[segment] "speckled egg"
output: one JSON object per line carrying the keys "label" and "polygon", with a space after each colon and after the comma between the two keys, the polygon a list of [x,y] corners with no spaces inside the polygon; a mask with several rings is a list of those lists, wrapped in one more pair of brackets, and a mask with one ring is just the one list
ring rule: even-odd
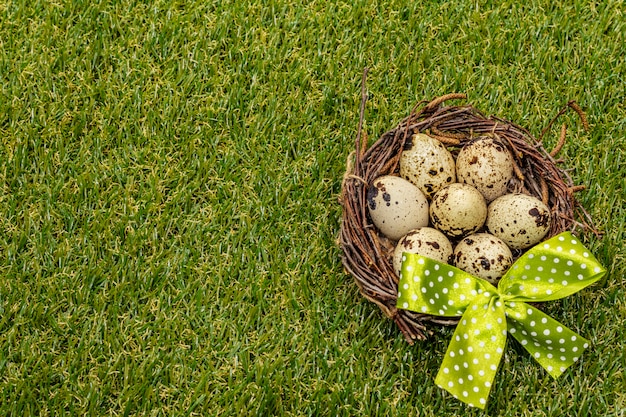
{"label": "speckled egg", "polygon": [[508,149],[499,142],[489,138],[481,138],[464,146],[457,156],[456,165],[456,170],[458,181],[470,184],[478,189],[488,202],[506,193],[508,184],[513,176],[513,159]]}
{"label": "speckled egg", "polygon": [[444,233],[448,236],[453,238],[465,236],[475,232],[483,226],[487,215],[487,205],[483,196],[477,189],[470,185],[461,183],[454,183],[442,189],[435,194],[430,206],[430,218],[433,226]]}
{"label": "speckled egg", "polygon": [[486,226],[489,232],[503,240],[511,249],[524,249],[539,243],[547,234],[551,225],[551,213],[549,208],[540,200],[532,196],[521,194],[506,194],[491,202],[488,208],[488,214],[486,222]]}
{"label": "speckled egg", "polygon": [[454,253],[454,262],[456,267],[465,271],[473,275],[484,279],[495,285],[498,279],[504,275],[513,262],[513,257],[510,249],[502,240],[488,233],[478,233],[466,237],[459,242],[455,248]]}
{"label": "speckled egg", "polygon": [[451,244],[447,237],[439,231],[433,228],[427,227],[423,227],[411,231],[405,236],[400,239],[394,251],[393,258],[393,265],[399,277],[403,260],[402,259],[403,252],[415,253],[438,261],[444,263],[449,263],[453,253],[453,249]]}
{"label": "speckled egg", "polygon": [[454,158],[441,142],[425,134],[414,134],[406,143],[400,158],[400,175],[418,187],[428,198],[432,198],[435,193],[443,187],[456,181],[455,166]]}
{"label": "speckled egg", "polygon": [[417,187],[406,180],[395,176],[384,176],[376,179],[368,189],[367,194],[367,202],[371,219],[375,226],[387,237],[393,240],[397,240],[407,234],[410,230],[428,225],[429,213],[427,199]]}

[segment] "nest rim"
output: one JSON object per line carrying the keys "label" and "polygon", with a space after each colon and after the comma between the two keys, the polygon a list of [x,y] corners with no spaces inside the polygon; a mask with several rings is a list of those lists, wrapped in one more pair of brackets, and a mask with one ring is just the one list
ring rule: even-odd
{"label": "nest rim", "polygon": [[[393,268],[389,255],[396,243],[388,239],[377,230],[369,217],[366,199],[367,188],[377,178],[383,175],[398,175],[400,155],[408,139],[417,133],[426,133],[442,142],[451,152],[457,152],[463,146],[479,137],[489,136],[495,138],[509,149],[515,161],[515,175],[509,186],[509,192],[520,192],[537,197],[551,209],[552,225],[544,240],[564,231],[573,231],[578,228],[594,231],[590,217],[573,195],[583,187],[575,185],[567,171],[558,166],[559,161],[554,158],[565,142],[564,127],[558,144],[552,152],[547,152],[540,139],[535,138],[528,130],[510,121],[494,116],[487,116],[470,104],[464,105],[444,106],[445,101],[455,99],[466,99],[466,94],[450,94],[436,98],[429,102],[421,101],[397,126],[386,132],[368,148],[362,129],[363,117],[367,95],[363,91],[360,118],[355,151],[348,157],[346,173],[343,180],[340,201],[343,207],[339,241],[342,252],[342,262],[346,271],[353,276],[361,294],[380,308],[386,316],[394,321],[407,341],[412,344],[417,340],[423,340],[432,333],[432,325],[455,325],[459,320],[423,314],[396,308],[398,278]],[[562,110],[543,131],[541,137],[551,125],[564,111]],[[571,102],[567,105],[576,111],[574,107]],[[582,121],[586,128],[586,118]]]}

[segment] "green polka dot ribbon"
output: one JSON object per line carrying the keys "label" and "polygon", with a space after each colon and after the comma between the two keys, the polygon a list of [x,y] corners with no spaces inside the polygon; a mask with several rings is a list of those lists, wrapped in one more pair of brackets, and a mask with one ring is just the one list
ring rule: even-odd
{"label": "green polka dot ribbon", "polygon": [[607,272],[581,243],[570,232],[564,232],[534,247],[517,260],[499,282],[498,288],[483,280],[452,266],[416,254],[404,253],[396,307],[426,314],[451,317],[461,316],[435,380],[436,384],[469,405],[484,409],[506,342],[507,334],[512,335],[555,379],[580,358],[582,351],[588,347],[588,341],[526,302],[542,302],[560,299],[577,292],[600,279]]}

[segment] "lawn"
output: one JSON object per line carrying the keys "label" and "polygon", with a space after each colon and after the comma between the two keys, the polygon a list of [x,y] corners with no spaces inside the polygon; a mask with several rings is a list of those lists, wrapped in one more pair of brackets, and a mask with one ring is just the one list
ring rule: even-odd
{"label": "lawn", "polygon": [[[227,0],[221,1],[44,1],[0,1],[0,415],[223,416],[377,415],[384,416],[504,415],[545,416],[626,416],[625,192],[626,188],[626,8],[623,1],[398,1],[312,2]],[[342,210],[338,200],[347,157],[353,149],[359,116],[361,73],[369,66],[365,129],[371,141],[399,122],[419,100],[461,91],[478,108],[524,125],[536,136],[566,102],[575,99],[587,114],[592,129],[586,133],[573,111],[561,118],[569,127],[569,141],[561,153],[575,181],[588,187],[577,195],[604,235],[578,234],[609,272],[601,282],[546,308],[550,315],[592,341],[591,349],[556,382],[519,345],[509,342],[485,413],[456,401],[433,383],[453,329],[434,327],[432,339],[410,346],[378,308],[361,297],[351,276],[344,272],[336,243]],[[548,149],[557,142],[558,124],[544,138]]]}

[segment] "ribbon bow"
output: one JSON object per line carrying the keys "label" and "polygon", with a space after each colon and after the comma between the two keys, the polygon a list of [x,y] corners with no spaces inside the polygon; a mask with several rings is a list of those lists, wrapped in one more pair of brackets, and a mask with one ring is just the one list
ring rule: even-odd
{"label": "ribbon bow", "polygon": [[578,359],[590,343],[543,312],[525,303],[557,300],[579,291],[600,279],[607,271],[570,232],[564,232],[530,249],[514,263],[500,281],[497,288],[486,281],[454,267],[416,254],[404,253],[396,307],[426,314],[451,317],[462,316],[450,342],[443,361],[435,380],[436,384],[469,405],[484,409],[506,342],[507,334],[512,334],[552,377],[556,378]]}

